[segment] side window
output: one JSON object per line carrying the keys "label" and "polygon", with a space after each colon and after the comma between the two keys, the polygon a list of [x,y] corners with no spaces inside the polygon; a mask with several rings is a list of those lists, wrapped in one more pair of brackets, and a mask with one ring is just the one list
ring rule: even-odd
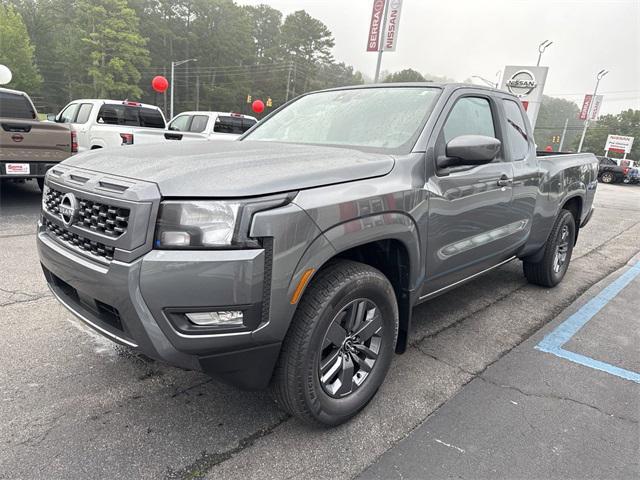
{"label": "side window", "polygon": [[529,139],[526,128],[526,124],[521,111],[517,103],[511,100],[503,100],[507,124],[507,135],[509,142],[509,148],[512,160],[516,161],[525,159],[529,150]]}
{"label": "side window", "polygon": [[496,137],[493,118],[489,101],[485,98],[477,97],[464,97],[459,99],[451,110],[443,128],[444,140],[445,144],[452,139],[461,135],[482,135],[492,137]]}
{"label": "side window", "polygon": [[188,115],[181,115],[174,119],[169,126],[169,130],[180,131],[188,131],[188,127],[191,117]]}
{"label": "side window", "polygon": [[206,127],[208,119],[208,116],[200,115],[195,115],[192,119],[191,125],[188,131],[193,132],[200,133],[204,131]]}
{"label": "side window", "polygon": [[81,104],[79,109],[78,112],[77,117],[74,123],[83,124],[87,122],[89,118],[93,105],[91,104]]}
{"label": "side window", "polygon": [[59,123],[71,123],[74,121],[79,105],[77,104],[71,104],[64,109],[61,113],[57,121]]}

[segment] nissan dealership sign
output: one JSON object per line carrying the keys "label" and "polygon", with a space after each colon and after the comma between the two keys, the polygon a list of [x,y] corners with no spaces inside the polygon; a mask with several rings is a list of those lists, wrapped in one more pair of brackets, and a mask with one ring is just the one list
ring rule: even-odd
{"label": "nissan dealership sign", "polygon": [[504,72],[501,88],[519,97],[525,108],[531,124],[534,129],[542,98],[543,91],[548,71],[548,67],[531,66],[506,66]]}

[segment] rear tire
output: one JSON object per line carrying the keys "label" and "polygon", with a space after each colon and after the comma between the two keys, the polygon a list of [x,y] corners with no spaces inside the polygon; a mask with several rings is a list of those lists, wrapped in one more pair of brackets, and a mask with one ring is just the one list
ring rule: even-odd
{"label": "rear tire", "polygon": [[304,293],[285,338],[270,387],[274,399],[279,406],[294,416],[309,424],[328,426],[341,424],[355,415],[368,404],[384,380],[392,360],[398,331],[398,308],[394,291],[388,279],[377,269],[358,262],[339,260],[329,264],[320,271]]}
{"label": "rear tire", "polygon": [[560,283],[565,275],[569,265],[576,236],[576,225],[575,220],[571,212],[567,210],[561,210],[555,222],[551,232],[544,246],[544,254],[541,261],[533,263],[523,260],[523,268],[525,276],[530,283],[546,287],[553,287]]}

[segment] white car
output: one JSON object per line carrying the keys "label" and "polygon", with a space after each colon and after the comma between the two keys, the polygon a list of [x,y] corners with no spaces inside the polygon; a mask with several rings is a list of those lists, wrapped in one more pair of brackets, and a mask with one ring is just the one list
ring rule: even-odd
{"label": "white car", "polygon": [[[157,106],[124,100],[87,99],[73,100],[56,116],[49,116],[48,119],[57,123],[69,123],[77,133],[79,152],[91,149],[129,145],[134,144],[135,136],[149,132],[164,133],[166,128],[165,118],[162,112]],[[152,136],[159,141],[163,141],[162,135]]]}
{"label": "white car", "polygon": [[232,140],[240,136],[259,121],[254,117],[237,113],[233,113],[209,111],[187,111],[176,115],[169,123],[168,130],[172,132],[187,132],[200,134],[200,138],[204,138],[210,140]]}

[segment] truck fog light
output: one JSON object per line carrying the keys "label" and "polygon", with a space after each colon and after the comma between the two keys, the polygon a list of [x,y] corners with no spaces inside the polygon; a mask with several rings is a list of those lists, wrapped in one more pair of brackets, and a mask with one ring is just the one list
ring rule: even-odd
{"label": "truck fog light", "polygon": [[243,311],[219,311],[217,312],[199,312],[185,313],[186,316],[193,324],[201,326],[218,326],[222,327],[237,326],[243,326]]}

